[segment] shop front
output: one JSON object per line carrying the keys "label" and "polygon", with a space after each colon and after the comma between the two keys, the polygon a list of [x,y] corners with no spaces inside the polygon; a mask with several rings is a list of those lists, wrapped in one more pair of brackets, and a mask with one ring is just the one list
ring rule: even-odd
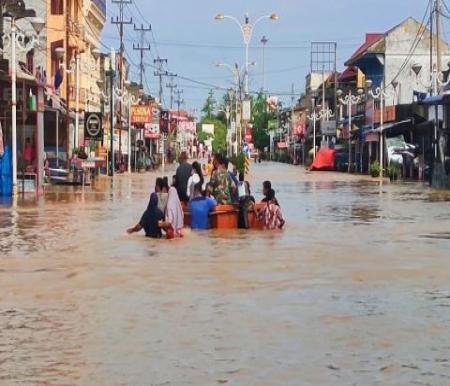
{"label": "shop front", "polygon": [[[22,70],[17,71],[17,102],[16,125],[17,145],[16,149],[17,159],[17,187],[19,192],[31,192],[36,193],[43,184],[44,166],[44,137],[43,133],[44,121],[44,97],[43,86],[39,84],[34,76],[30,75]],[[9,77],[4,76],[0,78],[0,109],[1,141],[3,145],[3,154],[7,153],[7,158],[0,158],[2,173],[0,191],[1,195],[8,196],[12,194],[12,128],[11,103],[12,97],[11,82]]]}

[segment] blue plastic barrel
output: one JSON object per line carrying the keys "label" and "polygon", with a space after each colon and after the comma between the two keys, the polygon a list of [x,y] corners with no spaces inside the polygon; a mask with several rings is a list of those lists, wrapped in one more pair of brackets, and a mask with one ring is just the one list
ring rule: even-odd
{"label": "blue plastic barrel", "polygon": [[4,149],[4,153],[0,160],[0,196],[12,196],[12,172],[11,153],[10,148],[7,144]]}

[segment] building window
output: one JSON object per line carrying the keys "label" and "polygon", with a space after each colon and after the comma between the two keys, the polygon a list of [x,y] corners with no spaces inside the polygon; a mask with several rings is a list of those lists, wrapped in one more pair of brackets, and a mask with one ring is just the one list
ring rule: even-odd
{"label": "building window", "polygon": [[31,50],[27,52],[26,57],[26,66],[28,71],[32,74],[34,74],[34,50]]}
{"label": "building window", "polygon": [[60,15],[64,14],[64,0],[51,0],[51,14],[54,15]]}

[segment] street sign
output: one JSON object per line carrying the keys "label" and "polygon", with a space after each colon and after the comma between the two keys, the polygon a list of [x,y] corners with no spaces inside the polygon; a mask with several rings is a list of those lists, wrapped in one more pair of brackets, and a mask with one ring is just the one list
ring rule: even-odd
{"label": "street sign", "polygon": [[331,121],[325,121],[321,122],[321,134],[324,136],[336,136],[336,128],[337,128],[335,119]]}
{"label": "street sign", "polygon": [[242,115],[243,113],[243,120],[246,121],[251,121],[251,100],[249,99],[247,99],[242,102],[243,104]]}
{"label": "street sign", "polygon": [[102,113],[98,112],[86,112],[85,114],[84,133],[84,137],[87,139],[101,140],[103,135],[102,124]]}

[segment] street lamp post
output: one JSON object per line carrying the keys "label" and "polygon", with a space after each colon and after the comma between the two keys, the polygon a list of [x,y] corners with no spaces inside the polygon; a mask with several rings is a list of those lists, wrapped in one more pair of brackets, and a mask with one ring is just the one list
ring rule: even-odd
{"label": "street lamp post", "polygon": [[244,84],[245,86],[244,91],[247,96],[249,93],[249,71],[249,45],[251,41],[254,29],[259,22],[265,19],[269,19],[273,21],[278,21],[279,17],[275,12],[269,15],[262,16],[256,20],[254,24],[250,23],[250,19],[248,14],[245,15],[244,21],[242,24],[236,17],[223,14],[224,13],[220,13],[215,16],[215,20],[221,21],[225,19],[229,19],[235,22],[239,27],[241,31],[245,48],[245,62]]}
{"label": "street lamp post", "polygon": [[111,127],[110,147],[111,155],[111,163],[110,176],[113,176],[114,172],[114,117],[115,113],[114,108],[116,101],[119,101],[124,104],[128,104],[128,98],[130,97],[128,93],[124,88],[123,92],[120,88],[114,86],[113,82],[115,77],[115,72],[110,69],[111,85],[109,95],[102,92],[102,96],[106,103],[110,102]]}
{"label": "street lamp post", "polygon": [[[11,34],[2,36],[3,44],[3,52],[10,47],[11,49],[11,82],[12,86],[11,99],[11,120],[12,142],[12,185],[13,195],[17,195],[17,114],[17,76],[16,71],[17,66],[16,61],[16,48],[26,52],[38,45],[38,41],[40,33],[45,26],[45,22],[40,18],[32,18],[30,21],[35,33],[30,36],[22,32],[17,30],[15,18],[11,16]],[[10,15],[1,15],[1,17],[5,17]]]}
{"label": "street lamp post", "polygon": [[63,61],[66,50],[62,47],[55,48],[55,55],[60,61],[59,67],[64,70],[68,74],[75,74],[75,97],[76,101],[75,112],[75,127],[74,131],[73,142],[74,148],[78,147],[79,121],[79,86],[80,81],[79,77],[80,67],[80,56],[78,52],[75,56],[75,59],[72,58],[69,65],[67,67]]}
{"label": "street lamp post", "polygon": [[128,105],[128,159],[127,166],[128,172],[130,175],[131,171],[131,107],[137,103],[139,99],[137,98],[132,94],[128,94],[123,97],[123,101]]}
{"label": "street lamp post", "polygon": [[[235,86],[235,106],[236,126],[239,122],[239,134],[236,133],[237,138],[237,145],[238,149],[240,148],[242,139],[242,121],[241,123],[242,110],[238,121],[238,115],[239,105],[241,105],[241,111],[242,109],[242,88],[241,71],[239,65],[236,63],[233,67],[229,64],[223,63],[217,63],[216,66],[219,67],[224,67],[230,70],[233,75],[234,82]],[[248,63],[248,66],[256,66],[256,62]]]}
{"label": "street lamp post", "polygon": [[227,125],[227,155],[230,156],[230,152],[231,146],[230,144],[231,140],[231,130],[230,123],[231,111],[230,106],[228,103],[225,107],[225,110],[221,109],[218,110],[218,112],[221,112],[225,114]]}
{"label": "street lamp post", "polygon": [[317,121],[322,121],[320,120],[324,119],[328,120],[334,116],[334,115],[331,109],[322,110],[318,112],[316,112],[316,103],[315,98],[312,98],[312,112],[309,116],[308,114],[308,119],[313,121],[313,158],[315,161],[316,155],[316,131]]}
{"label": "street lamp post", "polygon": [[378,86],[375,90],[370,90],[369,93],[373,98],[375,100],[380,100],[380,125],[379,148],[380,170],[380,178],[383,179],[384,169],[384,111],[385,101],[387,97],[391,97],[393,95],[384,89]]}
{"label": "street lamp post", "polygon": [[[108,100],[110,104],[110,114],[111,118],[110,127],[110,151],[111,155],[110,166],[110,176],[114,176],[114,109],[114,105],[116,100],[126,104],[129,103],[133,104],[137,102],[134,96],[128,93],[127,89],[120,89],[114,85],[115,73],[115,53],[114,49],[111,49],[110,60],[110,68],[109,72],[110,80],[110,89],[109,94],[101,93],[101,94],[107,104]],[[130,134],[128,148],[130,149]],[[128,157],[130,163],[130,151]],[[130,164],[127,165],[131,171]],[[129,116],[129,120],[132,118]]]}
{"label": "street lamp post", "polygon": [[340,103],[347,106],[348,114],[349,115],[348,122],[349,126],[348,143],[348,172],[350,173],[352,169],[351,168],[352,148],[351,150],[352,138],[352,106],[360,104],[363,99],[363,96],[364,90],[360,88],[358,91],[358,95],[353,95],[351,89],[349,90],[347,95],[343,98],[343,91],[339,89],[337,93]]}
{"label": "street lamp post", "polygon": [[262,89],[264,95],[265,94],[266,88],[266,81],[265,62],[265,47],[269,40],[265,37],[267,36],[263,36],[261,39],[263,53],[262,51],[262,63],[263,81],[263,85]]}

